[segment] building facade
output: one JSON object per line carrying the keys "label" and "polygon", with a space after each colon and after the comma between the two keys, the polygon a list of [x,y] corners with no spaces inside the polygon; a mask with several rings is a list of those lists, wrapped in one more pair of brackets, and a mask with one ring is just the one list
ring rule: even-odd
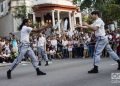
{"label": "building facade", "polygon": [[[32,3],[33,0],[4,0],[0,1],[0,36],[8,36],[10,32],[15,32],[19,30],[17,30],[21,22],[21,16],[23,16],[23,14],[28,17],[28,14],[32,14],[33,12],[32,13],[32,8],[31,8],[33,4],[32,5],[33,1]],[[24,10],[26,11],[26,14],[23,13],[25,13]],[[25,7],[25,8],[22,7],[26,6]]]}
{"label": "building facade", "polygon": [[[3,8],[0,8],[0,36],[4,36],[9,35],[10,32],[16,32],[21,22],[21,16],[22,18],[25,17],[30,18],[33,22],[35,24],[39,27],[36,28],[40,29],[43,26],[50,24],[54,27],[55,27],[57,23],[58,26],[57,27],[59,31],[59,32],[64,29],[64,25],[61,25],[61,22],[65,22],[65,20],[66,18],[68,22],[68,26],[67,29],[74,30],[74,27],[78,22],[80,25],[81,21],[81,14],[78,10],[77,6],[73,4],[73,0],[2,0],[1,2],[0,0],[0,5],[3,4],[3,7]],[[1,13],[3,10],[4,9],[4,13],[1,14]],[[6,4],[5,6],[4,4],[5,2]]]}
{"label": "building facade", "polygon": [[52,24],[53,26],[53,27],[57,25],[55,24],[58,24],[58,28],[59,32],[62,30],[64,30],[64,25],[62,27],[61,23],[63,22],[64,23],[66,18],[68,22],[68,26],[67,29],[71,30],[72,32],[74,29],[74,27],[78,22],[79,24],[82,23],[81,20],[81,14],[77,6],[73,4],[73,0],[41,0],[43,1],[39,0],[37,0],[34,2],[34,6],[32,7],[35,14],[37,23],[39,23],[40,27],[41,26],[48,24]]}

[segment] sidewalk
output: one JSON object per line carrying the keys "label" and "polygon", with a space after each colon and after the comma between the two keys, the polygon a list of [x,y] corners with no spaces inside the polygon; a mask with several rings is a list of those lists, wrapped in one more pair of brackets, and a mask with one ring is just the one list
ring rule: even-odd
{"label": "sidewalk", "polygon": [[3,67],[11,65],[11,63],[0,63],[0,67]]}
{"label": "sidewalk", "polygon": [[[10,66],[12,63],[0,63],[0,67]],[[20,64],[24,65],[25,64],[29,64],[31,62],[22,61]]]}

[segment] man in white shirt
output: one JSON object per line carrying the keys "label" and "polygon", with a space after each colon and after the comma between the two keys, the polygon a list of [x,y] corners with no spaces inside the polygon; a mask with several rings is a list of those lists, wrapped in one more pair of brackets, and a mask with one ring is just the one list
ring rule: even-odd
{"label": "man in white shirt", "polygon": [[[48,66],[48,57],[46,51],[46,38],[42,36],[44,35],[41,33],[40,34],[38,40],[38,44],[37,42],[38,46],[38,52],[40,56],[41,53],[42,59],[43,57],[46,62],[45,66]],[[39,61],[39,65],[41,65],[41,61]]]}
{"label": "man in white shirt", "polygon": [[94,31],[95,31],[96,41],[95,49],[93,59],[94,57],[94,68],[91,70],[87,72],[90,73],[98,73],[98,65],[100,61],[100,57],[103,50],[105,48],[112,58],[116,61],[117,61],[118,65],[118,70],[120,70],[120,60],[116,53],[112,50],[110,45],[109,44],[108,38],[104,35],[106,35],[105,31],[104,26],[105,25],[103,21],[100,17],[100,15],[99,11],[94,11],[91,13],[91,17],[95,20],[93,24],[91,25],[88,24],[84,22],[83,25],[85,26],[79,26],[82,28],[86,28],[87,29],[88,28]]}
{"label": "man in white shirt", "polygon": [[11,73],[21,61],[24,57],[24,56],[26,53],[30,56],[33,66],[36,70],[37,75],[45,75],[47,74],[41,71],[40,70],[38,64],[38,60],[35,55],[35,54],[30,46],[30,44],[29,37],[32,30],[32,28],[30,27],[32,23],[31,22],[29,19],[24,19],[21,25],[20,26],[19,30],[21,30],[21,40],[20,47],[19,51],[20,49],[19,54],[12,64],[10,68],[7,72],[7,78],[9,79],[13,78],[11,77]]}

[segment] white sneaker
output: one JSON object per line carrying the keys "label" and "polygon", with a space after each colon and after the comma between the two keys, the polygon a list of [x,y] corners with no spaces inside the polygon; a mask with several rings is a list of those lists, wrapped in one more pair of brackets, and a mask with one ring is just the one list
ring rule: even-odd
{"label": "white sneaker", "polygon": [[48,64],[52,64],[54,62],[50,61],[49,60]]}

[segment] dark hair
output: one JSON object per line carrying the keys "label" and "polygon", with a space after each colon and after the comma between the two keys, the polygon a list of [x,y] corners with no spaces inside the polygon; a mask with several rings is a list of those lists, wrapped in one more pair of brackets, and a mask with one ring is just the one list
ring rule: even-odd
{"label": "dark hair", "polygon": [[99,11],[94,11],[90,14],[93,15],[94,15],[94,14],[99,16],[100,17],[101,16]]}
{"label": "dark hair", "polygon": [[30,19],[24,19],[22,23],[18,29],[20,31],[25,24],[29,22],[27,21]]}

